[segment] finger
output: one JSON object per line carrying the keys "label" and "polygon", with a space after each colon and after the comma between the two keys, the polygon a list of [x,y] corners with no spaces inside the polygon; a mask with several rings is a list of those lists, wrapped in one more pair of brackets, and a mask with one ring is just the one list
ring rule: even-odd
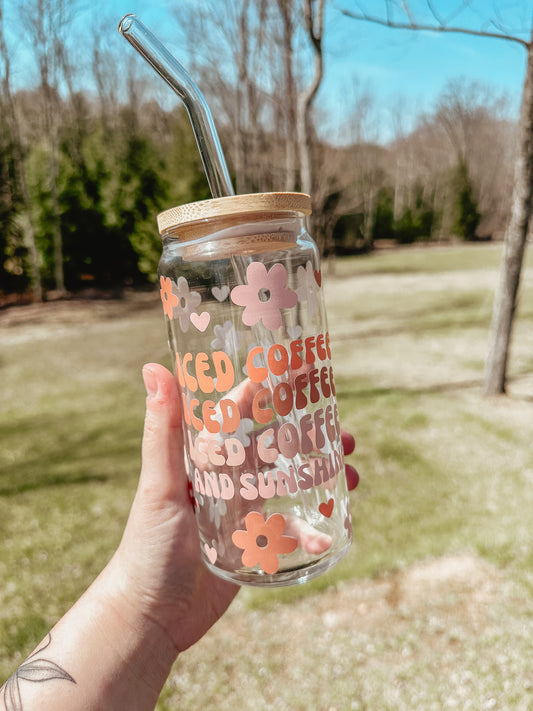
{"label": "finger", "polygon": [[173,375],[165,367],[152,363],[144,366],[143,377],[147,393],[146,410],[142,447],[142,463],[140,484],[143,488],[145,494],[149,493],[161,498],[188,497],[187,488],[187,480],[184,463],[182,423],[179,392]]}
{"label": "finger", "polygon": [[352,465],[348,464],[345,467],[346,473],[346,477],[348,490],[354,490],[358,486],[359,482],[359,475],[356,469]]}
{"label": "finger", "polygon": [[319,555],[326,551],[331,546],[332,538],[327,534],[316,530],[308,523],[302,519],[295,516],[288,516],[286,519],[286,527],[284,533],[296,538],[301,548],[306,552],[315,555]]}
{"label": "finger", "polygon": [[349,433],[343,430],[341,432],[341,436],[344,453],[345,456],[352,454],[355,449],[355,438]]}

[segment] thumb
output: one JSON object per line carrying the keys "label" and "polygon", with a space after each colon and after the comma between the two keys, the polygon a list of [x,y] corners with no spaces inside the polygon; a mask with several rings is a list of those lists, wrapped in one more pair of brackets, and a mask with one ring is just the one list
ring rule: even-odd
{"label": "thumb", "polygon": [[140,482],[145,494],[150,494],[152,498],[169,499],[188,498],[187,487],[187,478],[185,469],[180,394],[174,377],[170,371],[158,364],[150,363],[143,367],[143,377],[147,393],[146,410],[142,447],[142,464]]}

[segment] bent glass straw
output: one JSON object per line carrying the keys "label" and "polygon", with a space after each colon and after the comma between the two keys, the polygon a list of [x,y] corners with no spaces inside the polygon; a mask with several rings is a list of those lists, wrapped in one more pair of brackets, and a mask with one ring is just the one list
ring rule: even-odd
{"label": "bent glass straw", "polygon": [[134,14],[128,14],[119,22],[118,31],[141,55],[167,83],[182,100],[188,113],[213,198],[235,195],[212,115],[202,93],[183,67],[168,51],[146,26]]}

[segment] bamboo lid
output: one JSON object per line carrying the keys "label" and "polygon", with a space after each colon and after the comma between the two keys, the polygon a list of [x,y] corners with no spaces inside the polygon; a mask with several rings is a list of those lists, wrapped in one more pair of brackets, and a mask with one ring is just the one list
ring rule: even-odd
{"label": "bamboo lid", "polygon": [[[177,228],[177,234],[187,239],[179,227],[215,218],[220,218],[257,213],[262,213],[261,220],[267,219],[264,213],[295,213],[305,216],[311,214],[311,200],[309,196],[303,193],[285,192],[276,192],[274,193],[260,193],[223,197],[190,203],[172,208],[161,213],[157,217],[158,227],[161,234],[167,230]],[[201,236],[201,231],[194,236]]]}

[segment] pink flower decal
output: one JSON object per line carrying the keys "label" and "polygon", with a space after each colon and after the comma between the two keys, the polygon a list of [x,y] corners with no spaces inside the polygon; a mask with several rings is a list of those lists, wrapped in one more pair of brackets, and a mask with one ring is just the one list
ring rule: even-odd
{"label": "pink flower decal", "polygon": [[279,569],[278,555],[290,553],[296,549],[298,542],[296,538],[282,535],[286,526],[285,518],[280,513],[274,513],[266,519],[259,512],[251,511],[245,518],[246,530],[238,530],[233,533],[232,540],[235,545],[243,550],[242,557],[242,564],[248,567],[253,567],[258,563],[266,574],[275,574]]}
{"label": "pink flower decal", "polygon": [[172,283],[170,278],[161,276],[160,279],[160,293],[164,311],[167,316],[171,319],[173,318],[173,307],[178,306],[178,297],[172,293]]}
{"label": "pink flower decal", "polygon": [[293,290],[286,288],[287,278],[287,271],[283,264],[279,263],[273,265],[267,273],[265,265],[259,262],[252,262],[247,269],[247,285],[240,285],[233,288],[231,292],[231,300],[236,304],[245,307],[242,317],[243,324],[251,327],[261,319],[265,327],[271,330],[275,330],[280,327],[282,322],[281,309],[296,306],[299,297]]}

